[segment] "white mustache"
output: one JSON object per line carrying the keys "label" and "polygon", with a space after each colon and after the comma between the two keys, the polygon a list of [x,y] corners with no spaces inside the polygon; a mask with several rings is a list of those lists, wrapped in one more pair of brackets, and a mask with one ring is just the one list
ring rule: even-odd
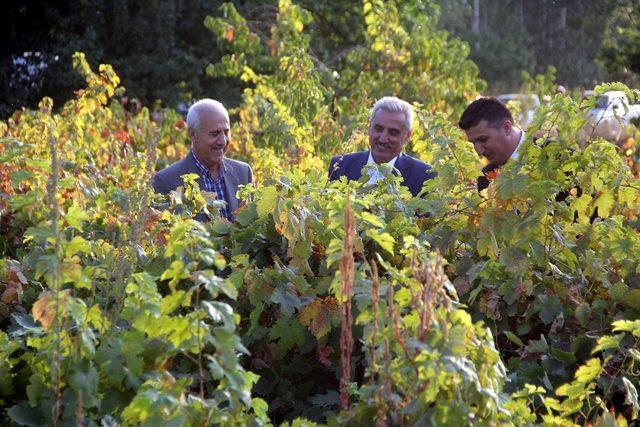
{"label": "white mustache", "polygon": [[384,143],[379,141],[375,141],[374,144],[379,147],[387,148],[391,148],[392,146],[392,144],[388,143]]}

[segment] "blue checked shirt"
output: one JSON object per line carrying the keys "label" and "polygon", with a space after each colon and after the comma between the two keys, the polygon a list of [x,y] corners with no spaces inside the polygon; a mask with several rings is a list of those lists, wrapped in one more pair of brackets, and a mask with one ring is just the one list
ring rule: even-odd
{"label": "blue checked shirt", "polygon": [[220,215],[231,221],[233,220],[233,216],[230,210],[226,197],[224,175],[224,168],[221,164],[219,176],[215,179],[212,178],[208,169],[198,160],[193,151],[191,151],[203,183],[203,187],[202,190],[210,192],[214,192],[217,200],[223,201],[226,203],[225,207],[220,209]]}

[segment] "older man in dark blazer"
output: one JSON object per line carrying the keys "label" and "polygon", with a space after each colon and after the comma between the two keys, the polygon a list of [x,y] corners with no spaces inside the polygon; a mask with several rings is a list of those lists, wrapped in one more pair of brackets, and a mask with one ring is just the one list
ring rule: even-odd
{"label": "older man in dark blazer", "polygon": [[[329,170],[329,180],[336,180],[343,176],[350,180],[357,180],[361,178],[363,167],[368,164],[380,165],[384,163],[390,166],[395,174],[399,173],[403,177],[402,185],[406,186],[414,197],[419,194],[425,181],[436,177],[437,173],[432,170],[431,166],[402,152],[403,148],[411,137],[413,117],[413,109],[410,104],[396,97],[383,97],[375,103],[370,117],[369,134],[370,150],[337,156],[331,159]],[[377,166],[368,169],[369,183],[375,183],[383,177]]]}
{"label": "older man in dark blazer", "polygon": [[154,190],[159,193],[166,194],[183,184],[182,175],[193,173],[198,175],[197,182],[202,190],[214,193],[217,200],[225,201],[226,205],[220,211],[221,216],[233,221],[233,212],[239,207],[239,201],[236,195],[239,185],[245,185],[253,181],[252,168],[246,163],[224,157],[230,143],[230,123],[227,110],[220,102],[209,99],[204,99],[197,102],[190,107],[187,116],[188,135],[191,141],[191,149],[186,157],[155,174],[152,183]]}

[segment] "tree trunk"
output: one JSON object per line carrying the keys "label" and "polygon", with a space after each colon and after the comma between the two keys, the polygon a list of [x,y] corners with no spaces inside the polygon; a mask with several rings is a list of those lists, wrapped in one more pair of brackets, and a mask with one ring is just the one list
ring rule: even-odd
{"label": "tree trunk", "polygon": [[472,6],[471,21],[471,29],[474,34],[479,34],[480,32],[480,23],[479,0],[473,0]]}

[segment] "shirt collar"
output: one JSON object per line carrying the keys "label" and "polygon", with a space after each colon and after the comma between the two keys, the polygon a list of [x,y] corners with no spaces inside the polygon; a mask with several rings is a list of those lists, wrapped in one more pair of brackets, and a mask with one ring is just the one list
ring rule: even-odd
{"label": "shirt collar", "polygon": [[[370,150],[369,149],[368,161],[367,159],[367,164],[376,164],[375,160],[374,159]],[[388,162],[385,163],[389,165],[393,168],[399,156],[399,155],[395,157]]]}
{"label": "shirt collar", "polygon": [[[210,177],[210,172],[208,168],[202,163],[199,161],[193,150],[190,150],[190,154],[194,157],[195,164],[200,173],[204,176]],[[223,177],[224,173],[224,165],[221,165],[219,174],[219,178]]]}
{"label": "shirt collar", "polygon": [[518,151],[519,147],[524,140],[525,136],[525,131],[523,130],[521,130],[521,134],[518,142],[514,151],[511,155],[510,158],[513,159],[517,159],[519,154],[518,155]]}

